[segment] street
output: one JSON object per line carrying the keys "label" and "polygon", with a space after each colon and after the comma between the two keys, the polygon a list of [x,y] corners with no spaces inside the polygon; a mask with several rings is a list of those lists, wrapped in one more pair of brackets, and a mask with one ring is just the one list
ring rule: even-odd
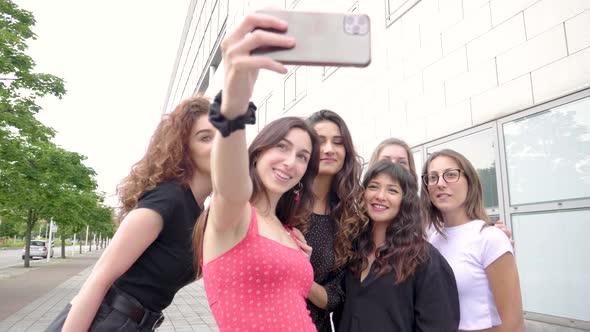
{"label": "street", "polygon": [[[0,269],[23,264],[22,255],[22,248],[10,248],[0,250]],[[54,258],[61,257],[61,246],[57,246],[53,248],[54,250]],[[31,260],[31,265],[33,266],[42,262],[47,262],[43,259],[36,258]],[[72,247],[68,246],[66,249],[66,256],[70,257],[72,253]],[[79,247],[75,246],[76,254],[79,254]],[[83,246],[84,253],[87,251],[87,247]]]}

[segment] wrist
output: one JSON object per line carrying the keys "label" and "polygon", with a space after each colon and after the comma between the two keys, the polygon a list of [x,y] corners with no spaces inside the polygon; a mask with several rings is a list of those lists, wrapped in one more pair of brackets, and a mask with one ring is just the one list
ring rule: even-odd
{"label": "wrist", "polygon": [[249,102],[246,112],[236,114],[235,109],[222,101],[222,90],[215,97],[209,108],[209,122],[221,133],[223,137],[227,137],[235,131],[245,129],[245,124],[255,124],[255,115],[256,107],[253,102]]}

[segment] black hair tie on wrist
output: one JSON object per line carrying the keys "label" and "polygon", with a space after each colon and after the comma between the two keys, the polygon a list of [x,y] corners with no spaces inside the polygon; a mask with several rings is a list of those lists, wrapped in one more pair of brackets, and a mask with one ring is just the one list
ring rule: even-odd
{"label": "black hair tie on wrist", "polygon": [[244,129],[246,124],[255,124],[256,121],[255,112],[257,108],[253,102],[249,102],[248,108],[245,114],[243,114],[232,120],[229,120],[221,114],[222,90],[215,97],[209,108],[209,120],[212,125],[219,130],[223,137],[227,137],[235,131]]}

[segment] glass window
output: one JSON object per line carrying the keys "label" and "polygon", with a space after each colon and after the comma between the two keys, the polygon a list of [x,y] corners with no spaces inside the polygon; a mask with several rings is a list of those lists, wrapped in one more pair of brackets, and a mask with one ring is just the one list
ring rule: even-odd
{"label": "glass window", "polygon": [[269,120],[269,109],[274,106],[273,105],[274,100],[272,94],[270,94],[265,103],[265,108],[264,121],[264,125],[268,124]]}
{"label": "glass window", "polygon": [[302,95],[306,93],[306,80],[307,82],[306,73],[306,67],[298,67],[296,68],[295,69],[295,87],[296,99],[299,99]]}
{"label": "glass window", "polygon": [[396,21],[400,18],[422,0],[385,0],[386,8],[386,21],[388,25],[389,25]]}
{"label": "glass window", "polygon": [[588,236],[590,232],[590,210],[576,210],[578,211],[549,212],[530,214],[513,215],[512,220],[515,243],[516,259],[519,271],[524,310],[532,312],[567,318],[590,321],[590,296],[590,283],[590,261],[587,257],[590,247]]}
{"label": "glass window", "polygon": [[322,79],[324,80],[330,77],[339,67],[327,66],[323,66],[322,69]]}
{"label": "glass window", "polygon": [[287,108],[294,102],[296,97],[295,94],[295,73],[293,72],[287,76],[284,82],[284,107]]}
{"label": "glass window", "polygon": [[272,96],[273,95],[269,95],[261,104],[258,108],[257,111],[258,112],[256,121],[257,123],[258,131],[262,130],[263,128],[267,123],[267,118],[268,112],[269,102]]}
{"label": "glass window", "polygon": [[495,141],[495,131],[492,129],[487,129],[482,131],[431,147],[427,149],[428,154],[444,149],[452,149],[464,155],[472,164],[476,169],[479,175],[483,187],[484,205],[487,208],[494,208],[498,207],[498,196],[497,179]]}
{"label": "glass window", "polygon": [[210,23],[209,23],[206,28],[205,35],[204,47],[203,49],[205,56],[205,61],[207,61],[209,57],[210,52],[212,48],[211,37],[211,32],[212,28]]}
{"label": "glass window", "polygon": [[285,0],[285,8],[290,9],[292,9],[296,7],[299,1],[300,0]]}
{"label": "glass window", "polygon": [[421,185],[420,178],[421,180],[422,167],[424,162],[423,157],[422,150],[417,150],[412,152],[413,157],[416,170],[416,173],[418,181],[418,190],[420,193],[421,189]]}
{"label": "glass window", "polygon": [[213,44],[217,38],[218,32],[218,17],[219,13],[218,12],[219,8],[216,4],[211,15],[211,20],[210,25],[211,25],[212,43]]}
{"label": "glass window", "polygon": [[513,205],[552,201],[590,196],[590,111],[590,98],[585,98],[548,111],[536,114],[504,124],[504,139],[506,150],[506,161],[508,168],[508,179],[510,195],[510,203]]}
{"label": "glass window", "polygon": [[220,20],[220,30],[222,26],[227,17],[228,0],[219,0],[219,2],[218,6],[220,7],[219,11],[220,15],[219,14]]}

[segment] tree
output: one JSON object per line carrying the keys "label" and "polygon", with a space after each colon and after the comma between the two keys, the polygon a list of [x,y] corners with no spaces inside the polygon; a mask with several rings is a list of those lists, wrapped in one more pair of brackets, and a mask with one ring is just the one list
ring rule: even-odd
{"label": "tree", "polygon": [[55,132],[37,120],[35,116],[41,108],[36,102],[37,98],[48,95],[52,95],[61,98],[65,93],[64,83],[62,79],[49,74],[37,73],[33,71],[35,63],[25,52],[28,48],[27,41],[36,37],[32,30],[35,20],[32,13],[21,9],[10,0],[0,0],[0,42],[0,109],[0,143],[4,144],[6,140],[11,139],[10,133],[15,133],[17,137],[26,137],[29,141],[43,140],[47,141],[54,136]]}
{"label": "tree", "polygon": [[104,198],[96,192],[95,171],[83,164],[85,157],[77,153],[68,151],[54,144],[51,140],[56,132],[34,118],[41,108],[37,103],[38,98],[51,95],[61,98],[65,93],[63,80],[53,75],[34,72],[35,63],[25,52],[27,48],[27,42],[36,37],[32,30],[35,20],[31,12],[20,9],[10,0],[0,0],[0,218],[25,223],[25,267],[29,267],[29,250],[32,230],[36,220],[57,220],[62,238],[71,232],[78,232],[82,226],[89,223],[106,231],[112,228],[112,211],[103,205]]}
{"label": "tree", "polygon": [[11,141],[15,144],[0,148],[11,160],[0,169],[0,193],[4,193],[4,199],[0,201],[5,214],[26,220],[25,266],[28,266],[28,249],[30,242],[32,228],[38,219],[53,220],[64,220],[63,226],[71,219],[72,211],[68,206],[76,206],[75,199],[79,197],[84,193],[93,193],[96,188],[95,172],[81,162],[86,158],[74,152],[70,152],[56,146],[51,142],[40,141],[33,145],[28,144],[20,138]]}
{"label": "tree", "polygon": [[[100,232],[104,234],[112,233],[113,223],[113,212],[111,208],[103,205],[104,199],[104,195],[93,192],[85,191],[80,192],[70,191],[63,195],[59,202],[60,206],[56,208],[53,214],[55,220],[59,226],[60,232],[63,240],[66,235],[77,234],[85,230],[87,225],[91,226],[93,230]],[[65,258],[65,241],[62,241],[62,258]]]}

